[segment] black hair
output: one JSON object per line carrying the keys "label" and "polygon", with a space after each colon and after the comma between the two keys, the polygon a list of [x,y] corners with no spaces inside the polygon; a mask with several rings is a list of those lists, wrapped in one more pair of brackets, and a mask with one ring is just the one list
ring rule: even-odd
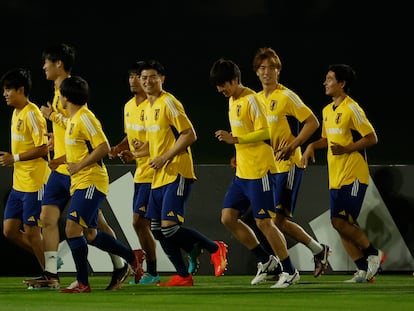
{"label": "black hair", "polygon": [[72,76],[65,78],[62,82],[60,86],[60,91],[61,95],[67,98],[67,100],[73,104],[81,106],[86,104],[88,102],[89,92],[89,88],[88,84],[86,80],[79,76]]}
{"label": "black hair", "polygon": [[152,59],[150,60],[137,62],[138,68],[137,74],[140,75],[143,70],[153,69],[153,70],[157,71],[158,74],[162,76],[165,76],[165,68],[159,61]]}
{"label": "black hair", "polygon": [[356,74],[354,70],[351,66],[344,64],[333,64],[328,67],[328,71],[331,71],[335,73],[335,77],[338,82],[346,82],[345,84],[344,91],[348,94],[353,83],[356,78]]}
{"label": "black hair", "polygon": [[138,61],[136,62],[135,62],[129,66],[128,72],[129,74],[136,73],[134,74],[139,74],[141,66],[146,62],[142,61]]}
{"label": "black hair", "polygon": [[0,80],[0,84],[3,88],[12,89],[16,89],[16,90],[21,87],[24,87],[24,93],[26,97],[28,97],[31,91],[32,86],[31,71],[25,68],[15,68],[8,71],[4,74],[3,75]]}
{"label": "black hair", "polygon": [[68,44],[64,43],[60,43],[58,44],[52,45],[46,48],[42,53],[42,58],[45,60],[49,60],[54,63],[54,62],[61,61],[63,64],[65,71],[69,73],[72,71],[73,65],[75,60],[76,52],[74,48]]}
{"label": "black hair", "polygon": [[214,62],[210,70],[210,82],[215,86],[219,86],[225,84],[226,82],[230,82],[237,77],[239,84],[241,81],[241,72],[239,68],[236,63],[231,60],[223,59],[225,58],[221,58]]}

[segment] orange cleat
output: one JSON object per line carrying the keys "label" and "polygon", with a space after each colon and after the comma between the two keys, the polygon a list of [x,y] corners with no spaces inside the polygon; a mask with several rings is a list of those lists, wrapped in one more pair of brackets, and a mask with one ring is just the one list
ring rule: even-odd
{"label": "orange cleat", "polygon": [[193,286],[194,284],[194,282],[191,274],[190,273],[187,277],[183,277],[178,275],[174,275],[168,282],[164,283],[158,283],[157,286]]}
{"label": "orange cleat", "polygon": [[144,272],[143,267],[143,263],[145,259],[145,252],[141,249],[136,249],[138,250],[133,250],[135,257],[134,261],[131,263],[131,267],[133,271],[134,275],[135,283],[138,284]]}
{"label": "orange cleat", "polygon": [[78,282],[77,280],[67,287],[61,290],[60,289],[60,293],[89,293],[91,292],[91,288],[89,284],[87,285],[85,285],[80,282]]}
{"label": "orange cleat", "polygon": [[227,268],[228,263],[227,258],[228,247],[224,242],[220,241],[216,241],[214,242],[218,245],[218,249],[215,253],[211,254],[211,261],[214,266],[215,276],[219,277],[224,274],[224,272]]}

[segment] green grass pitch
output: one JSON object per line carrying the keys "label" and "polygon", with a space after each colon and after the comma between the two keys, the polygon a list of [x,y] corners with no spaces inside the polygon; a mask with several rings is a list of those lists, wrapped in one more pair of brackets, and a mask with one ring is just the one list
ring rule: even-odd
{"label": "green grass pitch", "polygon": [[[342,283],[351,275],[325,275],[315,278],[311,275],[301,275],[300,282],[285,289],[271,289],[270,287],[274,282],[270,281],[254,286],[250,285],[251,276],[223,276],[219,278],[212,276],[194,276],[195,283],[193,287],[159,287],[155,285],[128,285],[129,278],[122,288],[116,291],[108,291],[104,290],[110,279],[109,275],[91,276],[90,281],[92,292],[87,294],[63,294],[56,290],[28,290],[22,282],[23,277],[0,277],[0,311],[46,311],[50,310],[63,311],[145,310],[188,310],[203,311],[226,310],[272,310],[276,311],[293,310],[297,311],[306,310],[341,310],[364,311],[414,310],[414,277],[410,274],[402,275],[378,275],[375,283],[353,284]],[[74,276],[62,276],[61,281],[61,286],[67,286],[74,280]],[[169,275],[162,275],[161,282],[169,280]]]}

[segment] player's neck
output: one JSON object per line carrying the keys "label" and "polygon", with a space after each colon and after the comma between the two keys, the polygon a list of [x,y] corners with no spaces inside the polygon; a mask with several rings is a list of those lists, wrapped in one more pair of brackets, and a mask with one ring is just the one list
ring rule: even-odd
{"label": "player's neck", "polygon": [[26,99],[21,101],[20,101],[13,105],[15,109],[16,114],[19,114],[21,110],[23,110],[25,106],[29,103],[28,99]]}
{"label": "player's neck", "polygon": [[262,84],[263,89],[265,97],[267,98],[270,94],[272,94],[273,91],[277,89],[278,84],[276,83],[274,84]]}
{"label": "player's neck", "polygon": [[135,94],[135,101],[137,106],[144,101],[147,97],[145,94]]}
{"label": "player's neck", "polygon": [[245,89],[245,87],[241,84],[239,84],[236,90],[232,96],[234,99],[238,99],[241,95]]}
{"label": "player's neck", "polygon": [[341,95],[336,97],[333,97],[334,106],[336,107],[340,105],[344,100],[346,97],[346,93],[345,95]]}
{"label": "player's neck", "polygon": [[71,118],[72,117],[84,106],[82,106],[73,104],[68,102],[67,105],[67,110]]}

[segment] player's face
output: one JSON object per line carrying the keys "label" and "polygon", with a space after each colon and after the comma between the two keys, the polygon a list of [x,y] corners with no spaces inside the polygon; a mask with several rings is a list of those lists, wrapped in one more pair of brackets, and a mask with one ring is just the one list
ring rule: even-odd
{"label": "player's face", "polygon": [[146,94],[149,95],[157,96],[162,90],[162,84],[164,80],[164,76],[159,75],[157,71],[153,69],[146,69],[141,71],[141,74],[139,79],[142,87]]}
{"label": "player's face", "polygon": [[230,82],[226,81],[224,84],[216,86],[218,92],[223,94],[227,98],[232,96],[237,90],[238,84],[237,79],[234,79],[234,80]]}
{"label": "player's face", "polygon": [[325,80],[323,84],[325,87],[325,94],[329,96],[335,97],[340,95],[343,91],[343,88],[345,84],[344,82],[338,82],[336,78],[335,74],[332,70],[327,72]]}
{"label": "player's face", "polygon": [[263,85],[272,85],[277,84],[278,79],[279,75],[279,70],[276,66],[271,60],[272,59],[264,59],[258,68],[256,72],[256,74],[260,80]]}
{"label": "player's face", "polygon": [[24,96],[24,87],[20,87],[19,89],[9,88],[3,88],[3,95],[5,99],[8,106],[17,107],[18,105],[18,103],[21,97]]}
{"label": "player's face", "polygon": [[129,76],[129,84],[131,93],[134,94],[142,93],[143,92],[142,85],[141,87],[139,76],[138,77],[137,73],[130,73]]}
{"label": "player's face", "polygon": [[56,62],[53,62],[47,59],[45,59],[43,67],[46,77],[47,80],[49,80],[53,81],[57,79],[58,75],[58,66],[61,62],[60,61]]}

